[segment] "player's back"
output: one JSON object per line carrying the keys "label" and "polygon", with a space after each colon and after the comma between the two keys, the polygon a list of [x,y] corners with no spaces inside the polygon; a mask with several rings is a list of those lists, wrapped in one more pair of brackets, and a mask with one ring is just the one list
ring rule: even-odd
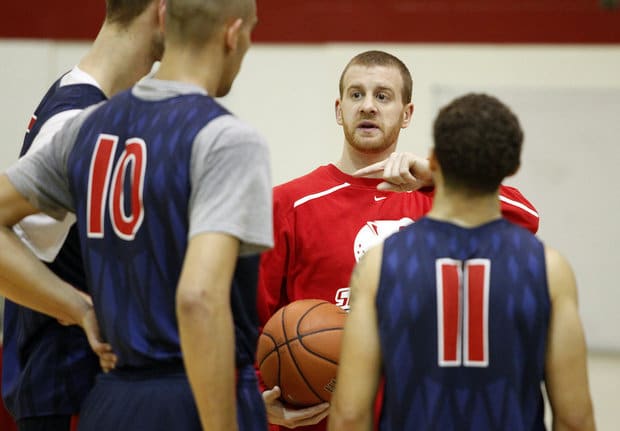
{"label": "player's back", "polygon": [[[118,367],[142,367],[162,363],[182,363],[175,312],[175,293],[187,246],[190,227],[189,209],[192,201],[192,159],[197,135],[212,120],[228,113],[210,97],[196,93],[166,95],[166,87],[150,91],[148,85],[142,85],[142,97],[137,97],[130,91],[119,94],[86,118],[80,128],[73,148],[68,157],[68,173],[73,195],[78,197],[75,203],[86,270],[91,284],[93,299],[103,336],[113,347],[119,358]],[[198,160],[198,164],[208,164],[208,160]]]}
{"label": "player's back", "polygon": [[546,338],[550,307],[543,246],[532,234],[504,220],[497,220],[472,229],[467,229],[451,224],[426,218],[385,240],[380,281],[376,302],[386,383],[381,430],[543,430],[543,402],[540,386],[543,379]]}
{"label": "player's back", "polygon": [[267,421],[252,363],[257,340],[256,297],[257,259],[250,257],[272,246],[271,212],[268,146],[254,129],[229,113],[200,87],[189,83],[145,78],[129,91],[118,94],[105,104],[90,108],[68,123],[46,147],[23,158],[15,169],[30,172],[32,176],[15,174],[17,183],[23,180],[24,193],[41,196],[40,208],[58,219],[71,210],[76,215],[85,271],[102,338],[110,344],[118,359],[112,372],[99,375],[80,411],[80,429],[200,429],[200,422],[182,358],[176,310],[177,287],[191,238],[202,245],[208,238],[196,238],[199,234],[215,233],[228,235],[238,241],[238,259],[230,289],[230,306],[234,320],[237,399],[237,411],[242,413],[246,430],[259,428]]}
{"label": "player's back", "polygon": [[[3,385],[2,390],[5,403],[16,419],[46,415],[78,413],[81,403],[93,384],[94,377],[100,370],[97,357],[93,354],[81,329],[75,326],[62,326],[53,318],[6,300],[5,315]],[[56,127],[85,108],[107,99],[92,77],[75,68],[51,85],[31,117],[20,153],[20,157],[26,154],[37,140],[35,147],[48,143]],[[61,278],[80,290],[87,291],[76,229],[74,225],[69,230],[55,258],[46,265]],[[50,223],[48,227],[39,221],[38,229],[33,232],[20,230],[20,235],[39,256],[37,245],[30,244],[28,240],[39,239],[44,243],[50,243],[57,233],[47,234],[57,228]]]}

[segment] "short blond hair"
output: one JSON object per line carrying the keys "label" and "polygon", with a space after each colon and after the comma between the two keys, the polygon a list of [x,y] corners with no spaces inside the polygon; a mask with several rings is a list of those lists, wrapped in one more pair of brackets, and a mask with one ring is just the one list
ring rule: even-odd
{"label": "short blond hair", "polygon": [[228,19],[238,17],[246,19],[255,8],[255,0],[167,0],[166,13],[166,38],[177,42],[188,43],[201,43],[211,38],[215,31]]}
{"label": "short blond hair", "polygon": [[413,83],[412,77],[410,72],[406,65],[398,58],[386,52],[377,50],[373,50],[363,52],[352,58],[346,66],[341,75],[339,85],[340,99],[344,91],[344,78],[346,73],[350,67],[356,65],[368,67],[374,66],[393,67],[397,68],[400,72],[403,81],[402,98],[404,104],[410,103],[412,99]]}

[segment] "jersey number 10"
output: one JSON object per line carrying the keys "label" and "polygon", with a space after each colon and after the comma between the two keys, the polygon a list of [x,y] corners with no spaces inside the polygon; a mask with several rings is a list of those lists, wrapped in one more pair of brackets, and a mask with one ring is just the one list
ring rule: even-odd
{"label": "jersey number 10", "polygon": [[490,259],[473,259],[464,262],[447,258],[438,259],[436,263],[437,315],[438,339],[438,362],[440,367],[453,367],[457,366],[478,367],[488,367],[488,315],[489,295]]}
{"label": "jersey number 10", "polygon": [[[144,216],[143,195],[144,177],[146,165],[146,144],[141,138],[129,138],[125,143],[125,149],[114,167],[114,156],[118,142],[118,136],[100,134],[91,160],[89,176],[87,216],[87,234],[89,238],[104,238],[104,220],[106,209],[106,201],[113,230],[119,238],[126,240],[133,240],[137,231],[140,227]],[[131,196],[125,197],[127,177],[130,182],[129,188]],[[129,198],[130,210],[127,215],[125,201]]]}

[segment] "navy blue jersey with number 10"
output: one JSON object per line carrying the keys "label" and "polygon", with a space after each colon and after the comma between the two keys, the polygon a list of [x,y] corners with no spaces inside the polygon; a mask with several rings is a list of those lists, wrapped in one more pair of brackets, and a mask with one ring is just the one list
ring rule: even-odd
{"label": "navy blue jersey with number 10", "polygon": [[80,128],[75,145],[68,158],[68,174],[73,196],[88,197],[76,200],[76,210],[86,272],[91,283],[93,301],[103,336],[113,347],[118,357],[118,368],[146,367],[161,363],[182,361],[176,321],[175,294],[188,242],[189,223],[188,206],[190,199],[190,166],[193,145],[197,134],[213,119],[229,113],[209,97],[201,94],[182,95],[155,102],[139,99],[128,90],[113,98],[87,118]]}
{"label": "navy blue jersey with number 10", "polygon": [[544,430],[544,405],[540,386],[544,376],[544,361],[550,306],[543,244],[529,232],[504,220],[498,220],[470,229],[431,219],[425,218],[387,239],[384,245],[381,275],[376,302],[385,380],[385,395],[381,421],[381,430],[425,429],[471,431],[500,430]]}
{"label": "navy blue jersey with number 10", "polygon": [[[118,358],[115,370],[98,377],[80,412],[80,430],[110,429],[189,430],[201,428],[184,368],[176,312],[176,293],[190,239],[204,233],[224,233],[238,240],[239,252],[230,295],[230,306],[234,320],[237,375],[237,410],[242,431],[262,430],[266,425],[266,416],[253,367],[257,336],[256,298],[257,254],[273,244],[268,146],[254,129],[232,115],[201,88],[188,83],[145,78],[130,90],[116,95],[106,103],[89,109],[68,123],[53,139],[50,145],[23,158],[6,173],[21,193],[34,199],[43,211],[60,218],[69,210],[75,213],[86,277],[103,339],[111,345]],[[209,340],[191,340],[199,344]]]}

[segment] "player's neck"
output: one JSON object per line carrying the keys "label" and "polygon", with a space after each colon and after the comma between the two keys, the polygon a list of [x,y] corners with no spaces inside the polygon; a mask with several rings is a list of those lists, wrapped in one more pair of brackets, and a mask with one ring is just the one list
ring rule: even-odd
{"label": "player's neck", "polygon": [[465,227],[474,227],[501,218],[501,212],[499,199],[497,193],[481,195],[474,195],[459,191],[446,190],[445,188],[438,188],[435,193],[432,208],[428,215],[430,218],[450,222]]}
{"label": "player's neck", "polygon": [[205,46],[202,50],[167,45],[161,64],[155,76],[158,79],[189,83],[196,85],[204,89],[210,95],[215,96],[222,77],[223,64],[223,60],[215,48],[215,45]]}
{"label": "player's neck", "polygon": [[[396,150],[396,143],[382,151],[376,153],[362,152],[354,148],[346,142],[345,142],[341,156],[339,160],[334,164],[338,169],[347,174],[352,174],[358,170],[365,167],[388,158],[390,154]],[[380,173],[368,177],[381,177]]]}
{"label": "player's neck", "polygon": [[151,70],[154,61],[152,41],[145,35],[139,33],[136,28],[130,28],[123,31],[113,25],[104,24],[99,34],[87,54],[83,57],[78,65],[80,69],[92,76],[98,83],[104,93],[109,97],[134,85],[137,81]]}

